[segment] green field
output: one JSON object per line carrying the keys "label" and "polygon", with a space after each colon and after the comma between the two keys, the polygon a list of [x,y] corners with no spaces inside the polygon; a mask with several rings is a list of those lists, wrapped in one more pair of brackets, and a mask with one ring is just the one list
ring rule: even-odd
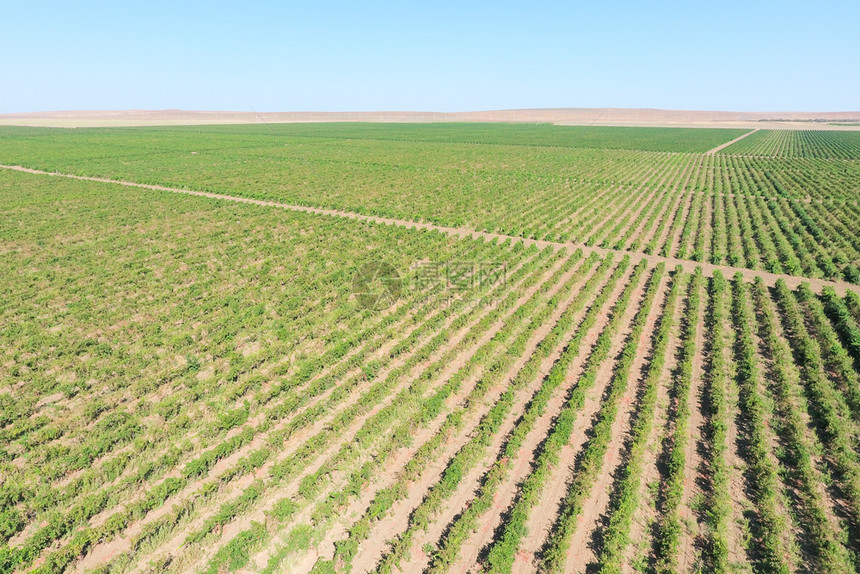
{"label": "green field", "polygon": [[[706,152],[743,134],[743,130],[476,125],[293,124],[289,125],[87,129],[0,128],[0,165],[223,194],[220,198],[0,169],[0,572],[521,572],[860,572],[860,315],[859,152],[841,132],[758,132],[712,155]],[[288,206],[309,206],[390,218],[386,222],[296,211]],[[366,272],[381,262],[393,272],[365,284]],[[249,198],[284,203],[287,207],[234,201]]]}
{"label": "green field", "polygon": [[841,159],[857,160],[860,156],[860,131],[774,130],[761,130],[722,150],[726,154],[738,154],[775,157]]}
{"label": "green field", "polygon": [[[725,153],[766,132],[760,131],[715,155],[665,152],[697,146],[701,149],[735,138],[738,131],[681,129],[675,144],[670,141],[671,128],[563,128],[548,126],[293,124],[288,125],[128,129],[76,129],[0,128],[0,157],[4,163],[51,171],[163,185],[459,227],[530,238],[571,242],[790,274],[860,282],[860,237],[851,232],[860,213],[860,164],[855,160],[789,159],[734,155]],[[844,141],[844,132],[816,132],[837,142]],[[641,144],[647,151],[607,149]],[[521,136],[529,145],[501,144]],[[552,146],[532,143],[543,133]],[[582,147],[558,147],[562,134],[570,146],[580,143]],[[484,134],[487,140],[480,143],[463,143]]]}

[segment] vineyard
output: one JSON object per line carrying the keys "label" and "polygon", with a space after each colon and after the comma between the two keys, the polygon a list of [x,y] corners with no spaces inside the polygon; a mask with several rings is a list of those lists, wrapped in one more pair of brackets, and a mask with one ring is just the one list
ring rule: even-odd
{"label": "vineyard", "polygon": [[724,149],[722,153],[777,157],[837,159],[857,159],[860,154],[860,134],[855,131],[841,131],[787,130],[760,130]]}
{"label": "vineyard", "polygon": [[[857,132],[760,130],[710,154],[746,130],[475,125],[296,124],[292,125],[85,129],[0,128],[0,164],[60,175],[0,169],[0,572],[60,573],[263,572],[363,573],[368,572],[767,572],[860,573],[860,139]],[[364,296],[381,291],[392,298],[372,308]],[[393,271],[380,285],[378,263]]]}

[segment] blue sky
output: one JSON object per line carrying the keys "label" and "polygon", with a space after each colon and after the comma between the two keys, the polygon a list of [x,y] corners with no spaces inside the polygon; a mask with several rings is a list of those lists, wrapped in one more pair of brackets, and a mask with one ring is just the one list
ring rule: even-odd
{"label": "blue sky", "polygon": [[535,107],[648,107],[676,109],[771,111],[860,111],[860,2],[779,2],[447,2],[250,2],[244,5],[221,2],[54,2],[1,0],[0,13],[0,113],[68,109],[182,109],[278,111],[397,110],[457,111]]}

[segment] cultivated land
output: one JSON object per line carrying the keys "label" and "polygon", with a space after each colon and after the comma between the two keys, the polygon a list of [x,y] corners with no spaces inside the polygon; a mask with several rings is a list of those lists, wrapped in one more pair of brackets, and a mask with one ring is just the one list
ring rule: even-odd
{"label": "cultivated land", "polygon": [[[0,571],[7,572],[425,572],[860,572],[860,211],[860,132],[586,127],[485,124],[295,124],[91,129],[0,127],[0,516]],[[389,262],[404,280],[398,299],[377,309],[363,308],[353,280],[363,264]]]}

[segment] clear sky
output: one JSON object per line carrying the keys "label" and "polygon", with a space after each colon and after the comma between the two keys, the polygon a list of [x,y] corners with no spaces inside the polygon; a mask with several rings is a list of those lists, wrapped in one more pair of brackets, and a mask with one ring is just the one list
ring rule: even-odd
{"label": "clear sky", "polygon": [[860,111],[860,1],[676,1],[478,2],[440,0],[429,2],[266,2],[90,1],[0,0],[0,113],[70,109],[166,109],[285,111],[415,110],[448,111],[548,107],[648,107],[672,109],[759,111]]}

